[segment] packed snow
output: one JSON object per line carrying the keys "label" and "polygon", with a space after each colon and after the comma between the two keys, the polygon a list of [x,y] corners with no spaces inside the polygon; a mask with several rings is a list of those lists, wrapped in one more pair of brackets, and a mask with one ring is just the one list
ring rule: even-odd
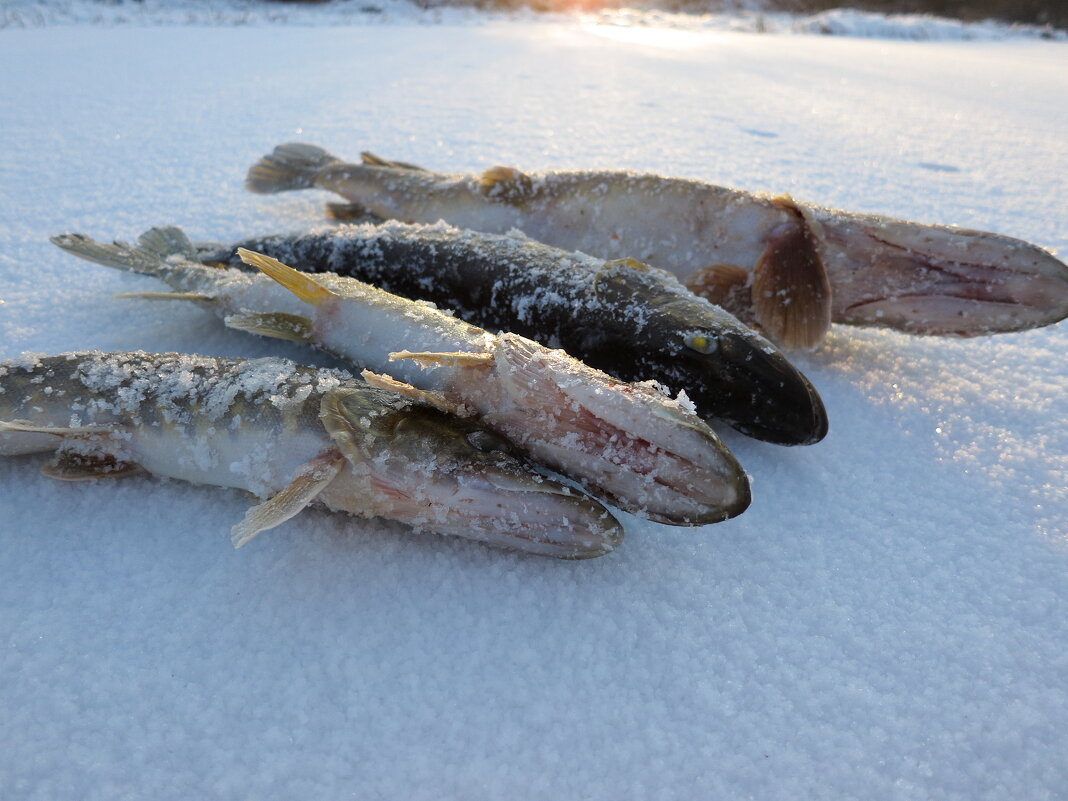
{"label": "packed snow", "polygon": [[[691,530],[626,519],[626,539],[612,554],[590,562],[560,562],[311,509],[234,552],[227,534],[250,504],[239,491],[143,476],[65,484],[39,475],[40,456],[0,459],[0,797],[8,798],[715,799],[1059,799],[1068,785],[1068,378],[1065,323],[1042,330],[962,341],[835,326],[825,344],[794,359],[824,395],[832,431],[815,447],[784,448],[721,432],[752,478],[754,504],[738,519]],[[194,305],[114,297],[118,293],[158,291],[159,282],[75,260],[46,241],[63,230],[129,240],[153,224],[180,224],[196,239],[224,241],[321,224],[325,191],[254,197],[241,188],[246,167],[281,141],[309,140],[350,158],[363,149],[440,170],[618,168],[681,175],[861,211],[999,231],[1068,254],[1068,88],[1064,44],[1036,39],[928,42],[750,34],[582,21],[386,21],[377,25],[99,26],[76,16],[64,24],[0,29],[0,357],[81,349],[183,351],[215,356],[281,356],[321,366],[342,366],[299,345],[246,337]]]}

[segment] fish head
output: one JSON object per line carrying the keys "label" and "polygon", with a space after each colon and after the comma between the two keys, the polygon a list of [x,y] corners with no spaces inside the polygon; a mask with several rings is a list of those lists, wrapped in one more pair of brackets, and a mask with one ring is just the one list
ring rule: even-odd
{"label": "fish head", "polygon": [[369,387],[336,390],[324,396],[319,419],[348,461],[346,477],[353,491],[362,495],[353,504],[379,515],[443,533],[451,533],[505,547],[562,558],[588,558],[603,555],[620,543],[623,534],[621,525],[597,501],[541,473],[514,452],[503,439],[468,420]]}
{"label": "fish head", "polygon": [[742,513],[751,501],[748,476],[714,431],[683,402],[666,397],[654,382],[629,383],[617,380],[575,359],[562,350],[553,350],[512,333],[497,336],[494,384],[509,400],[499,406],[503,411],[488,415],[503,431],[514,432],[523,446],[628,512],[669,525],[695,526],[722,521]]}
{"label": "fish head", "polygon": [[[598,280],[598,293],[621,305],[629,297],[641,298],[641,310],[631,315],[640,319],[638,364],[626,368],[656,379],[676,392],[684,389],[699,416],[707,420],[720,419],[749,436],[781,445],[811,444],[822,440],[829,428],[823,401],[811,383],[771,341],[751,329],[731,313],[686,289],[659,269],[604,271]],[[619,360],[610,353],[616,342],[632,338],[633,321],[620,322],[617,331],[611,318],[598,331],[603,355],[598,359],[606,365]]]}
{"label": "fish head", "polygon": [[833,286],[833,320],[847,324],[886,327],[918,334],[965,336],[1024,330],[1054,323],[1068,316],[1068,266],[1043,249],[1022,240],[998,234],[948,226],[925,225],[877,216],[853,215],[821,209],[804,210]]}
{"label": "fish head", "polygon": [[645,333],[649,363],[658,365],[672,390],[684,389],[701,418],[722,420],[748,436],[778,444],[791,445],[813,444],[821,440],[828,432],[827,413],[819,393],[805,375],[793,365],[775,345],[727,312],[696,296],[680,296],[660,305],[647,322]]}

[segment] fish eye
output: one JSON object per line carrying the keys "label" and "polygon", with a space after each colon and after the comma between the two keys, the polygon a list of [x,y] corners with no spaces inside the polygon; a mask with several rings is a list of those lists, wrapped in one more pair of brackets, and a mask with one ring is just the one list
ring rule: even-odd
{"label": "fish eye", "polygon": [[507,451],[507,445],[504,439],[483,429],[477,429],[466,434],[466,439],[469,444],[477,450],[486,453],[497,451]]}
{"label": "fish eye", "polygon": [[718,344],[715,339],[704,334],[694,333],[685,336],[684,343],[688,348],[703,354],[707,354],[715,352],[718,348]]}

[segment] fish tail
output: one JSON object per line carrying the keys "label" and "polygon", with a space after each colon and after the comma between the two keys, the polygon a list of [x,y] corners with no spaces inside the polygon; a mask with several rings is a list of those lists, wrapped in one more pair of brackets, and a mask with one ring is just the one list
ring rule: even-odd
{"label": "fish tail", "polygon": [[340,160],[319,146],[301,143],[288,143],[276,147],[272,153],[264,157],[249,169],[245,184],[246,189],[254,193],[267,194],[309,188],[315,185],[316,174],[324,167]]}
{"label": "fish tail", "polygon": [[67,233],[50,237],[51,242],[65,251],[81,258],[114,268],[137,273],[153,275],[159,272],[169,258],[173,256],[194,260],[196,256],[196,249],[181,228],[170,226],[150,229],[140,236],[136,246],[117,241],[110,244],[99,242],[83,234]]}

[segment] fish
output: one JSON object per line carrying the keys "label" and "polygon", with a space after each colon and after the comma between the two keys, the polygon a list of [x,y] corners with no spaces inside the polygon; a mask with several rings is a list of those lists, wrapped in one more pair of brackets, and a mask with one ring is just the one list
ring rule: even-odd
{"label": "fish", "polygon": [[429,301],[484,329],[511,331],[565,352],[623,381],[654,380],[671,389],[683,389],[705,421],[721,420],[748,436],[783,445],[814,444],[827,434],[829,417],[814,385],[769,341],[725,311],[684,288],[672,274],[630,259],[608,261],[548,246],[520,234],[498,235],[458,229],[443,223],[412,225],[396,222],[321,227],[304,233],[261,236],[230,244],[197,244],[200,262],[243,268],[238,248],[260,252],[310,273],[330,272],[355,278],[411,299]]}
{"label": "fish", "polygon": [[585,491],[630,513],[665,524],[691,526],[722,521],[741,513],[751,501],[747,474],[713,430],[683,400],[667,398],[653,383],[623,383],[567,355],[510,332],[493,335],[425,302],[410,301],[354,279],[332,275],[308,276],[268,257],[241,252],[267,275],[205,266],[195,261],[195,247],[181,229],[163,226],[142,234],[136,247],[119,242],[107,245],[80,234],[62,234],[50,240],[69,253],[112,267],[151,275],[166,282],[175,293],[137,293],[141,297],[195,301],[216,311],[229,327],[261,335],[312,344],[364,368],[367,380],[460,416],[470,416],[508,440],[531,459],[576,481]]}
{"label": "fish", "polygon": [[1025,330],[1052,324],[1068,317],[1068,266],[1042,247],[1002,234],[831,209],[781,196],[764,195],[688,179],[619,171],[555,171],[531,173],[497,165],[477,175],[439,173],[364,153],[361,164],[347,163],[314,144],[292,143],[279,146],[249,169],[245,186],[254,193],[268,193],[317,187],[340,194],[352,204],[334,204],[337,217],[361,213],[410,222],[445,222],[496,234],[515,228],[546,244],[610,259],[631,257],[674,273],[691,289],[751,324],[784,348],[814,348],[826,337],[832,323],[890,328],[912,334],[965,337]]}
{"label": "fish", "polygon": [[54,355],[27,354],[0,362],[0,456],[53,452],[56,456],[42,468],[46,476],[66,480],[119,478],[143,472],[195,483],[238,488],[262,498],[230,532],[235,548],[289,519],[314,501],[335,511],[402,522],[418,530],[458,536],[524,552],[571,560],[603,556],[621,543],[623,528],[601,504],[538,471],[486,428],[359,380],[342,371],[304,367],[279,358],[229,359],[171,353],[81,351]]}

